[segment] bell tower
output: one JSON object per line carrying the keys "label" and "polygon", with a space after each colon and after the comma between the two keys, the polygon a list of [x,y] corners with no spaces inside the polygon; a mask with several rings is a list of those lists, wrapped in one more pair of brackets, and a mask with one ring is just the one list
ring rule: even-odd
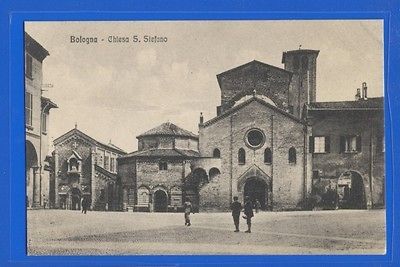
{"label": "bell tower", "polygon": [[301,119],[301,115],[304,104],[311,103],[316,101],[316,72],[317,58],[320,50],[299,49],[295,50],[284,52],[282,56],[282,62],[284,65],[284,69],[293,73],[292,79],[289,88],[288,100],[289,112]]}

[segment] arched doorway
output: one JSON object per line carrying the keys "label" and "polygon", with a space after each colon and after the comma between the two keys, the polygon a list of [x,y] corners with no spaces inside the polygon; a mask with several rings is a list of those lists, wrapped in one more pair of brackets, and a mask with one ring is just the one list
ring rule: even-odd
{"label": "arched doorway", "polygon": [[213,167],[213,169],[212,167],[209,171],[209,180],[211,181],[219,175],[221,174],[218,168]]}
{"label": "arched doorway", "polygon": [[359,173],[355,171],[347,171],[342,174],[339,178],[338,183],[338,190],[337,188],[339,199],[339,205],[341,208],[356,209],[367,209],[365,189],[363,179]]}
{"label": "arched doorway", "polygon": [[27,202],[27,206],[30,207],[34,206],[39,204],[39,194],[40,196],[39,187],[39,180],[36,173],[39,167],[38,166],[38,158],[36,150],[32,143],[30,141],[26,141],[26,172]]}
{"label": "arched doorway", "polygon": [[154,194],[154,211],[157,212],[166,212],[168,207],[168,198],[167,193],[163,190],[159,189],[161,190],[157,190]]}
{"label": "arched doorway", "polygon": [[192,204],[193,211],[197,212],[199,211],[200,201],[199,192],[201,188],[204,184],[208,183],[209,181],[207,173],[204,169],[200,168],[196,168],[192,173],[187,179],[185,182],[185,197],[189,198]]}
{"label": "arched doorway", "polygon": [[81,193],[79,189],[77,188],[72,188],[71,191],[70,197],[71,201],[71,205],[70,209],[75,210],[80,210],[81,208]]}
{"label": "arched doorway", "polygon": [[246,180],[244,187],[244,193],[243,197],[248,196],[249,196],[253,204],[258,200],[259,201],[261,205],[261,209],[263,210],[267,209],[268,197],[268,190],[266,182],[262,179],[255,177],[251,177]]}

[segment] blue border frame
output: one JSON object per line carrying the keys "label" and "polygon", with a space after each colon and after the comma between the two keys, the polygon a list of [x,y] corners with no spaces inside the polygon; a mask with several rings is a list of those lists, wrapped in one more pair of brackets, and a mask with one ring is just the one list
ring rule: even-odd
{"label": "blue border frame", "polygon": [[[232,1],[222,1],[188,2],[168,1],[138,2],[118,0],[108,2],[104,1],[62,1],[55,6],[51,0],[37,2],[19,1],[12,3],[0,3],[6,8],[1,11],[1,24],[5,26],[0,28],[1,37],[9,42],[1,42],[0,51],[8,60],[1,62],[1,75],[6,75],[2,88],[7,88],[6,84],[8,80],[9,90],[0,90],[0,120],[5,127],[0,127],[0,145],[6,148],[8,153],[0,155],[0,178],[4,193],[0,195],[0,203],[10,203],[10,206],[5,205],[5,215],[0,218],[2,225],[0,232],[2,247],[0,248],[1,264],[53,266],[61,266],[73,263],[77,265],[188,265],[219,265],[224,264],[232,266],[248,264],[255,265],[276,264],[314,265],[331,264],[352,265],[356,263],[382,265],[399,264],[399,225],[394,215],[399,215],[399,211],[392,212],[399,208],[399,198],[394,188],[400,188],[398,180],[393,179],[400,169],[395,164],[399,158],[399,132],[400,113],[399,68],[400,58],[399,47],[395,45],[400,43],[400,35],[396,29],[400,29],[399,5],[398,1],[357,1],[353,0],[342,3],[334,1],[307,2],[291,0],[273,3]],[[83,21],[124,20],[261,20],[264,19],[384,19],[385,99],[386,174],[387,248],[387,254],[380,256],[55,256],[51,257],[43,256],[27,257],[25,251],[25,221],[26,217],[25,200],[25,178],[24,167],[25,134],[24,119],[23,27],[24,21],[60,21],[64,20]]]}

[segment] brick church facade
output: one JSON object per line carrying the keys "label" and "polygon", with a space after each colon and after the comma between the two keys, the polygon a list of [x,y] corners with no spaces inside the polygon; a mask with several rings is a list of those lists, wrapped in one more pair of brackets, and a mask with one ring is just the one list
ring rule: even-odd
{"label": "brick church facade", "polygon": [[314,185],[324,184],[338,193],[340,206],[351,208],[371,208],[384,206],[384,151],[383,98],[368,98],[366,83],[358,90],[354,101],[316,102],[316,74],[318,50],[295,50],[282,53],[283,69],[257,61],[253,61],[217,75],[221,93],[221,104],[217,108],[217,116],[206,121],[201,114],[199,125],[199,136],[195,135],[171,123],[165,123],[137,137],[139,141],[139,150],[118,158],[118,175],[121,179],[123,210],[169,211],[181,209],[184,198],[189,196],[196,210],[227,210],[233,196],[238,196],[241,202],[246,195],[260,202],[262,210],[297,209],[304,200],[315,194]]}
{"label": "brick church facade", "polygon": [[104,210],[108,211],[121,209],[120,205],[121,201],[120,199],[121,183],[117,176],[117,158],[125,154],[125,152],[111,143],[105,144],[94,139],[81,131],[76,127],[54,140],[53,164],[54,176],[52,180],[54,189],[53,193],[55,197],[54,208],[77,210],[81,209],[82,200],[86,198],[92,210]]}

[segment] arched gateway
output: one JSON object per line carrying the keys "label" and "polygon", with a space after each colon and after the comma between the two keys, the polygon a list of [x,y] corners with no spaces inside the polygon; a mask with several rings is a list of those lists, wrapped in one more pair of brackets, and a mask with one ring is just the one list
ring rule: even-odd
{"label": "arched gateway", "polygon": [[256,165],[251,166],[245,173],[238,178],[238,182],[237,186],[238,192],[238,197],[243,201],[245,196],[249,196],[253,204],[257,200],[260,202],[262,210],[272,210],[272,179]]}
{"label": "arched gateway", "polygon": [[154,211],[157,212],[166,212],[168,208],[168,198],[167,194],[164,190],[158,189],[160,190],[155,191],[154,196]]}

